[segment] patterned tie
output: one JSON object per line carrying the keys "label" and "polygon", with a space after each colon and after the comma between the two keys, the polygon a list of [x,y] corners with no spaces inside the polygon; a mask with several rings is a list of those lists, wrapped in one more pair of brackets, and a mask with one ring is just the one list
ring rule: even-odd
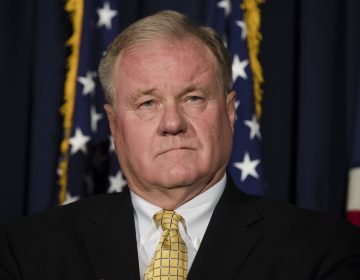
{"label": "patterned tie", "polygon": [[181,237],[178,226],[179,221],[184,219],[174,211],[165,210],[161,210],[154,215],[154,220],[158,225],[160,224],[163,230],[161,237],[151,262],[145,271],[144,280],[186,280],[187,276],[187,268],[188,260],[186,244]]}

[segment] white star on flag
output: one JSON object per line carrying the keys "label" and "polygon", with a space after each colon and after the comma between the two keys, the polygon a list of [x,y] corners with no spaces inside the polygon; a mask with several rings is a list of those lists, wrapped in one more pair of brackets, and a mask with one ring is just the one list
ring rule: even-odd
{"label": "white star on flag", "polygon": [[223,0],[217,3],[217,5],[218,8],[223,8],[224,10],[225,16],[228,16],[230,14],[231,10],[231,0]]}
{"label": "white star on flag", "polygon": [[66,197],[63,203],[61,204],[63,205],[71,203],[76,201],[80,199],[80,197],[78,196],[71,196],[70,192],[67,192],[66,195]]}
{"label": "white star on flag", "polygon": [[77,81],[79,82],[83,85],[83,89],[82,94],[84,95],[88,95],[89,93],[93,94],[95,92],[95,88],[96,84],[94,80],[94,79],[97,75],[96,72],[87,71],[86,75],[85,77],[81,76],[78,77]]}
{"label": "white star on flag", "polygon": [[239,55],[236,54],[234,57],[232,65],[232,69],[233,73],[232,74],[233,82],[235,82],[238,77],[240,77],[244,79],[247,79],[247,75],[245,71],[245,68],[248,64],[248,60],[246,59],[242,61],[240,60]]}
{"label": "white star on flag", "polygon": [[259,178],[259,176],[257,172],[256,171],[256,167],[260,162],[261,161],[257,159],[255,160],[251,160],[248,152],[245,153],[245,154],[242,162],[236,162],[235,161],[234,166],[240,170],[241,170],[241,179],[242,183],[248,176],[252,176],[255,178]]}
{"label": "white star on flag", "polygon": [[250,133],[249,137],[251,140],[255,138],[257,135],[258,139],[261,139],[260,126],[258,121],[256,115],[253,115],[252,120],[246,120],[245,119],[244,124],[250,128]]}
{"label": "white star on flag", "polygon": [[83,134],[80,128],[76,128],[75,133],[76,134],[72,137],[71,137],[69,141],[71,146],[71,154],[74,154],[80,150],[84,153],[87,153],[87,150],[86,145],[89,140],[90,142],[90,137]]}
{"label": "white star on flag", "polygon": [[107,192],[109,193],[120,192],[121,192],[126,185],[127,183],[123,178],[121,171],[118,171],[116,175],[114,176],[109,176],[110,186]]}
{"label": "white star on flag", "polygon": [[97,130],[97,122],[104,117],[103,116],[103,115],[99,113],[96,112],[96,110],[95,106],[91,106],[90,110],[91,124],[91,128],[93,132],[96,132]]}
{"label": "white star on flag", "polygon": [[116,16],[119,13],[115,10],[112,10],[111,11],[109,2],[105,2],[103,8],[98,8],[97,11],[99,18],[97,25],[99,27],[104,26],[108,29],[111,29],[112,25],[111,20],[112,22],[112,18]]}
{"label": "white star on flag", "polygon": [[240,29],[241,27],[241,39],[243,40],[245,39],[247,35],[247,31],[246,24],[245,25],[244,21],[237,20],[236,22],[235,20],[236,27],[237,25]]}

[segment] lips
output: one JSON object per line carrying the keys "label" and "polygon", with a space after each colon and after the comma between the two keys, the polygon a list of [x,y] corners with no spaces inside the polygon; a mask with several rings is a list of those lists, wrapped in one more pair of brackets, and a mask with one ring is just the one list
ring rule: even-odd
{"label": "lips", "polygon": [[172,151],[185,150],[195,150],[194,148],[190,147],[174,147],[170,148],[163,150],[156,155],[159,156]]}

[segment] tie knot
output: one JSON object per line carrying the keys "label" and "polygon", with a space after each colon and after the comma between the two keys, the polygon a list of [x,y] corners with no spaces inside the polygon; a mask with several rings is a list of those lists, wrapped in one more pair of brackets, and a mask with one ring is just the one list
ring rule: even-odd
{"label": "tie knot", "polygon": [[162,229],[165,230],[173,229],[178,230],[178,225],[179,221],[181,221],[184,219],[181,216],[174,211],[166,210],[161,210],[154,214],[154,218],[155,222],[159,225],[161,225]]}

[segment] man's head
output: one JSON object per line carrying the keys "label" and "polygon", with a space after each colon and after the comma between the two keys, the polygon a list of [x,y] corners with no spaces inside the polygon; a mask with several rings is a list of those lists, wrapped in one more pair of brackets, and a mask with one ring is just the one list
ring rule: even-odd
{"label": "man's head", "polygon": [[109,105],[105,105],[118,157],[131,189],[140,196],[164,208],[174,208],[190,199],[219,181],[223,175],[231,153],[233,129],[235,92],[230,92],[231,84],[231,67],[229,57],[221,41],[212,29],[197,26],[185,16],[175,12],[165,11],[143,19],[135,23],[119,35],[110,46],[100,65],[100,78],[106,92]]}

